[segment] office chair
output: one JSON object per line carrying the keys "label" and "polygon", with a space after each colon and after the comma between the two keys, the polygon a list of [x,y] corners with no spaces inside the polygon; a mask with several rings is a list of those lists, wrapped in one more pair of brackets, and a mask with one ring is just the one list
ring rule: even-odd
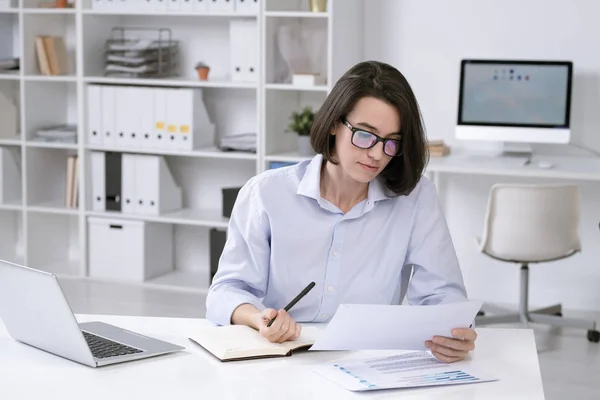
{"label": "office chair", "polygon": [[[501,261],[520,264],[520,294],[518,312],[514,312],[489,304],[484,304],[482,311],[476,318],[476,324],[515,323],[520,322],[524,324],[530,322],[546,324],[553,326],[588,329],[587,336],[589,341],[597,343],[600,339],[600,333],[596,328],[596,322],[562,317],[562,304],[551,306],[536,310],[529,310],[529,264],[543,263],[561,260],[574,255],[581,250],[579,231],[579,190],[576,185],[568,184],[497,184],[492,187],[489,198],[483,236],[479,243],[479,250],[488,256]],[[487,312],[500,315],[487,316]]]}

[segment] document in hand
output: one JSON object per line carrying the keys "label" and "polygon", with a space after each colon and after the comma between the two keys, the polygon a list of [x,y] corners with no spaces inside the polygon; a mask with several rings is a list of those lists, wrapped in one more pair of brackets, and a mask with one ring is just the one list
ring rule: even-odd
{"label": "document in hand", "polygon": [[385,389],[443,385],[451,385],[484,382],[497,380],[464,364],[468,362],[460,362],[452,364],[443,363],[425,351],[416,351],[375,357],[371,356],[362,358],[354,356],[345,360],[318,365],[312,368],[314,372],[350,391],[363,391]]}
{"label": "document in hand", "polygon": [[483,303],[477,299],[468,301],[451,303],[439,305],[427,305],[421,306],[397,305],[341,304],[326,328],[309,350],[426,350],[425,341],[430,340],[436,335],[450,337],[453,328],[468,328],[473,322]]}

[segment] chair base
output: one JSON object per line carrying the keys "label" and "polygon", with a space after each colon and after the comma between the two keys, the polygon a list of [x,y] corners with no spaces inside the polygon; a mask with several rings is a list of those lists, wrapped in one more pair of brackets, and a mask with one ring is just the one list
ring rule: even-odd
{"label": "chair base", "polygon": [[[584,329],[588,330],[587,335],[588,341],[596,343],[600,341],[600,333],[597,329],[597,321],[569,318],[562,317],[562,305],[558,304],[534,310],[528,310],[528,268],[527,264],[523,264],[521,268],[521,294],[518,312],[491,304],[483,304],[482,311],[475,319],[476,325],[521,323],[526,326],[530,323],[538,323],[558,327],[567,327]],[[488,313],[494,314],[490,316],[484,315]]]}

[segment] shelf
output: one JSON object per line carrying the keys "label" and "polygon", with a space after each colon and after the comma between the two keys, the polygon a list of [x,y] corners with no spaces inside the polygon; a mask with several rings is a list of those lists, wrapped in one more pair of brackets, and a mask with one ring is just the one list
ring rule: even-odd
{"label": "shelf", "polygon": [[205,227],[226,229],[228,227],[229,219],[222,217],[221,210],[205,210],[183,209],[181,210],[168,213],[158,216],[154,215],[132,214],[127,214],[119,212],[109,211],[87,211],[87,216],[110,218],[116,218],[152,222],[167,223],[180,225],[201,226]]}
{"label": "shelf", "polygon": [[22,211],[23,206],[21,205],[23,204],[18,203],[14,202],[16,203],[0,203],[0,210],[15,211]]}
{"label": "shelf", "polygon": [[137,148],[130,149],[110,148],[99,146],[87,146],[87,149],[93,151],[104,151],[141,154],[150,154],[170,156],[192,157],[205,158],[224,159],[247,160],[256,160],[257,157],[255,153],[240,152],[232,151],[222,151],[216,147],[204,148],[192,151],[174,151],[155,149],[135,149]]}
{"label": "shelf", "polygon": [[155,278],[149,280],[143,283],[143,285],[165,289],[173,289],[193,292],[207,294],[210,283],[209,275],[210,273],[207,267],[207,271],[177,271]]}
{"label": "shelf", "polygon": [[303,156],[295,152],[285,152],[283,153],[278,153],[265,156],[265,160],[268,161],[294,162],[299,162],[312,159],[313,156]]}
{"label": "shelf", "polygon": [[33,8],[24,8],[23,11],[24,14],[50,14],[54,15],[59,14],[75,14],[76,10],[73,8],[35,8],[31,7]]}
{"label": "shelf", "polygon": [[266,17],[289,18],[326,18],[329,16],[329,12],[321,12],[299,11],[266,11],[265,14]]}
{"label": "shelf", "polygon": [[27,81],[38,82],[76,82],[76,77],[72,75],[25,75],[23,79]]}
{"label": "shelf", "polygon": [[310,86],[302,86],[298,85],[288,84],[269,83],[265,85],[266,89],[272,90],[295,91],[299,91],[322,92],[327,92],[329,89],[329,87],[324,85]]}
{"label": "shelf", "polygon": [[4,9],[0,9],[0,14],[17,14],[19,13],[19,9],[17,8],[6,8]]}
{"label": "shelf", "polygon": [[17,137],[13,138],[0,138],[0,145],[7,146],[19,146],[23,143],[22,142],[20,137]]}
{"label": "shelf", "polygon": [[30,212],[34,212],[50,214],[67,215],[77,215],[79,211],[76,209],[71,209],[66,207],[62,201],[55,201],[36,204],[27,206],[27,210]]}
{"label": "shelf", "polygon": [[85,83],[108,84],[135,85],[152,86],[193,87],[244,89],[255,89],[258,87],[258,83],[246,82],[234,82],[223,79],[216,79],[204,81],[187,79],[179,77],[159,78],[124,78],[116,77],[94,76],[89,76],[84,78]]}
{"label": "shelf", "polygon": [[31,266],[34,268],[43,271],[51,273],[57,276],[58,279],[70,279],[82,277],[79,271],[79,263],[76,261],[68,261],[64,260],[66,261],[54,262],[46,265],[36,266]]}
{"label": "shelf", "polygon": [[0,72],[0,80],[19,80],[20,78],[20,70],[12,70],[10,71],[4,71]]}
{"label": "shelf", "polygon": [[104,15],[111,16],[160,16],[167,17],[171,16],[178,17],[192,17],[196,18],[200,17],[209,18],[256,18],[258,14],[254,13],[230,12],[212,13],[188,11],[142,11],[120,10],[104,10],[86,9],[81,11],[83,15],[96,15],[100,16]]}
{"label": "shelf", "polygon": [[36,148],[40,148],[63,149],[69,149],[74,150],[78,149],[77,144],[64,143],[56,142],[45,142],[27,141],[26,144],[27,147]]}

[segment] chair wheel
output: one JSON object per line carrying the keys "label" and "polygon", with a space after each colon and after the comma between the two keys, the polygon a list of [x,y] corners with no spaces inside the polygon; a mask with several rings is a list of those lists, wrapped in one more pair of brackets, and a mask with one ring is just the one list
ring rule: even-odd
{"label": "chair wheel", "polygon": [[483,311],[478,311],[477,316],[485,316],[485,312]]}
{"label": "chair wheel", "polygon": [[596,330],[588,330],[587,335],[588,341],[595,343],[598,343],[600,340],[600,331]]}

